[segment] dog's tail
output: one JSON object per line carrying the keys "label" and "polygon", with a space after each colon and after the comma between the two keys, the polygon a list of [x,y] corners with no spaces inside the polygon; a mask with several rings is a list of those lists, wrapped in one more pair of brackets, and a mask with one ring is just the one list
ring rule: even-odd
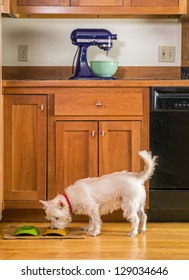
{"label": "dog's tail", "polygon": [[151,178],[152,175],[155,169],[155,167],[157,164],[157,156],[153,156],[153,158],[151,152],[148,152],[144,150],[145,151],[140,151],[139,154],[140,156],[144,161],[145,162],[144,171],[140,172],[139,175],[139,176],[144,182]]}

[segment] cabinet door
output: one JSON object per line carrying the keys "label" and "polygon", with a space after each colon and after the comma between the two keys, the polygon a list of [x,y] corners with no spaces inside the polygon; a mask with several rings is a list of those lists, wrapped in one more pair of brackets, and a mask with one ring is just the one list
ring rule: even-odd
{"label": "cabinet door", "polygon": [[141,7],[166,7],[170,6],[171,7],[175,7],[173,6],[178,7],[179,5],[179,0],[156,0],[152,1],[146,0],[132,0],[132,6]]}
{"label": "cabinet door", "polygon": [[5,200],[18,200],[29,201],[33,200],[46,199],[46,96],[28,96],[14,95],[4,97],[5,106],[4,111],[4,119],[5,123],[4,127],[4,146],[5,150],[4,157],[5,162],[4,167],[5,179],[4,177]]}
{"label": "cabinet door", "polygon": [[82,178],[98,176],[98,136],[97,132],[98,128],[98,122],[70,121],[56,121],[55,133],[56,137],[55,143],[56,147],[55,149],[56,179],[56,189],[59,194],[63,193],[65,188],[76,181],[78,179]]}
{"label": "cabinet door", "polygon": [[127,170],[130,171],[140,171],[140,158],[138,153],[141,149],[141,121],[105,121],[104,122],[100,122],[99,127],[99,174],[100,176],[104,174],[111,173],[117,171]]}
{"label": "cabinet door", "polygon": [[17,0],[17,5],[20,6],[65,6],[70,4],[70,0]]}
{"label": "cabinet door", "polygon": [[94,6],[92,7],[105,6],[109,7],[112,6],[124,6],[124,0],[97,0],[94,2],[90,0],[71,0],[71,6],[83,6],[90,7]]}
{"label": "cabinet door", "polygon": [[10,13],[10,0],[1,0],[1,13]]}

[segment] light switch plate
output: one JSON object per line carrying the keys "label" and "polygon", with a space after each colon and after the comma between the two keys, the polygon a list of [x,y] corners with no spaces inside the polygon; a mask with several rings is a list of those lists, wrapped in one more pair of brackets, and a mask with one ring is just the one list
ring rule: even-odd
{"label": "light switch plate", "polygon": [[176,47],[174,46],[159,46],[158,51],[158,61],[161,62],[175,62],[175,53]]}

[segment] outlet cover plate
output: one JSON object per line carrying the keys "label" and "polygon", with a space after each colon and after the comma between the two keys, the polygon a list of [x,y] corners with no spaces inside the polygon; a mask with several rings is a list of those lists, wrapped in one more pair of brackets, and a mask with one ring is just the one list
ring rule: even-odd
{"label": "outlet cover plate", "polygon": [[18,45],[18,61],[23,62],[27,62],[28,60],[28,45]]}

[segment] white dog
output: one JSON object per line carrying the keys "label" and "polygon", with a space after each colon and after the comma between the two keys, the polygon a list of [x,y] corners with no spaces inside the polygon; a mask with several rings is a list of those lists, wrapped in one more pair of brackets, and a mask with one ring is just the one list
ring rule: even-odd
{"label": "white dog", "polygon": [[140,224],[140,232],[146,231],[146,223],[147,217],[144,211],[144,207],[146,198],[146,194],[144,186],[144,182],[150,178],[154,171],[156,163],[156,156],[152,157],[150,152],[144,151],[140,151],[139,154],[145,163],[144,171],[136,173],[127,171],[117,172],[99,177],[80,179],[65,189],[65,195],[58,195],[53,199],[49,201],[40,201],[44,206],[47,220],[51,221],[51,228],[65,228],[71,221],[71,214],[81,214],[89,216],[89,224],[86,228],[88,231],[89,235],[94,236],[100,234],[102,221],[100,216],[111,213],[115,210],[122,209],[124,218],[130,221],[132,226],[132,230],[129,234],[129,236],[135,236],[138,232],[139,222]]}

